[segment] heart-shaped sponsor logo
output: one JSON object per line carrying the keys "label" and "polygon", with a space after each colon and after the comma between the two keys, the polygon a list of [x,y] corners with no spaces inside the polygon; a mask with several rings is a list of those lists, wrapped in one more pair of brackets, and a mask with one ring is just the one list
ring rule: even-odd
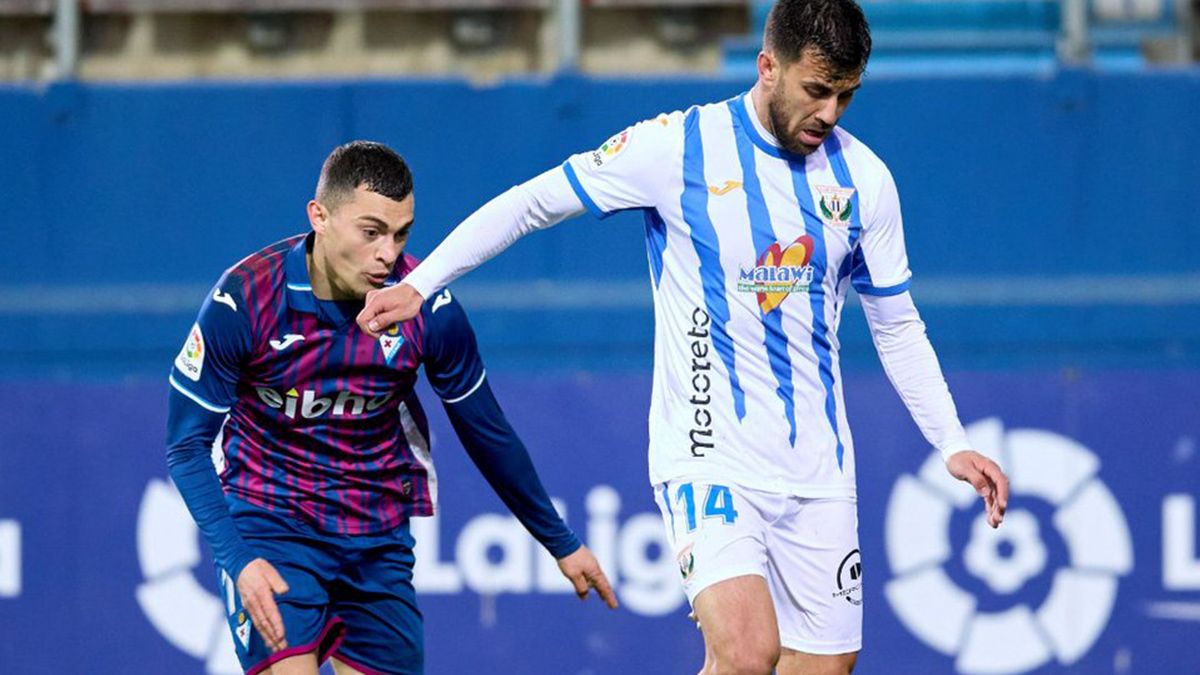
{"label": "heart-shaped sponsor logo", "polygon": [[777,242],[768,247],[759,258],[752,270],[740,269],[738,291],[756,293],[759,306],[764,315],[777,308],[790,293],[807,290],[812,281],[813,273],[810,263],[815,243],[810,235],[802,235],[785,248]]}

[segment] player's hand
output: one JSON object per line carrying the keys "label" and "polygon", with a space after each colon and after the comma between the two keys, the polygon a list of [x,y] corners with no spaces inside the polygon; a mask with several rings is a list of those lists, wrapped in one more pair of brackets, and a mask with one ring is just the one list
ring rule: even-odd
{"label": "player's hand", "polygon": [[252,622],[272,652],[277,652],[287,647],[283,622],[274,598],[278,594],[288,593],[288,586],[273,566],[264,559],[258,558],[248,564],[238,576],[236,584],[244,608],[249,612]]}
{"label": "player's hand", "polygon": [[558,560],[557,562],[561,572],[572,584],[578,597],[582,600],[588,596],[589,588],[595,588],[598,595],[612,610],[619,606],[616,596],[606,576],[592,552],[585,546],[581,546],[576,551]]}
{"label": "player's hand", "polygon": [[995,462],[974,451],[960,451],[951,455],[946,463],[948,471],[955,477],[971,484],[984,500],[989,525],[994,528],[998,527],[1003,519],[1007,505],[1009,492],[1008,478]]}
{"label": "player's hand", "polygon": [[357,322],[362,331],[373,337],[378,337],[389,327],[397,323],[410,319],[418,314],[424,299],[412,286],[401,282],[393,287],[369,291],[365,297],[365,305],[357,317]]}

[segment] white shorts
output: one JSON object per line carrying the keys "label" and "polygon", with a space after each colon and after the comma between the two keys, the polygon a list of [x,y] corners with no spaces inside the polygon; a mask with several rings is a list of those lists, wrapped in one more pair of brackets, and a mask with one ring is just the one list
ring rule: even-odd
{"label": "white shorts", "polygon": [[748,489],[734,485],[672,481],[654,486],[656,500],[663,514],[669,541],[681,571],[684,589],[690,603],[703,589],[727,579],[752,574],[765,577],[773,601],[783,648],[814,654],[837,654],[860,651],[862,640],[862,567],[858,544],[856,499],[852,498],[802,498]]}

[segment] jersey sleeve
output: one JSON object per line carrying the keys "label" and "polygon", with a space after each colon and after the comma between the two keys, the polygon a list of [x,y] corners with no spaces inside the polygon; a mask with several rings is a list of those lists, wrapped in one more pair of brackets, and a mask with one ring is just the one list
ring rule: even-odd
{"label": "jersey sleeve", "polygon": [[431,385],[442,401],[449,420],[468,455],[498,496],[529,532],[556,558],[562,559],[579,548],[581,543],[555,510],[524,445],[506,418],[485,379],[485,373],[474,335],[464,311],[448,290],[444,290],[424,304],[426,332],[425,367]]}
{"label": "jersey sleeve", "polygon": [[451,403],[466,397],[479,387],[486,375],[473,330],[462,307],[454,297],[449,289],[445,289],[424,303],[421,310],[424,315],[425,329],[425,346],[423,358],[427,377],[434,391],[443,401]]}
{"label": "jersey sleeve", "polygon": [[227,413],[236,398],[236,386],[242,363],[252,350],[251,324],[238,281],[226,273],[205,299],[198,316],[174,362],[169,378],[172,387],[201,407],[216,413]]}
{"label": "jersey sleeve", "polygon": [[667,167],[678,158],[680,162],[683,134],[683,113],[675,112],[636,124],[614,135],[594,151],[579,153],[568,158],[563,167],[571,186],[588,210],[598,217],[605,217],[617,211],[628,209],[654,207],[665,192],[666,182],[673,174]]}
{"label": "jersey sleeve", "polygon": [[402,281],[411,286],[424,298],[428,298],[454,280],[497,255],[520,238],[534,231],[551,227],[565,218],[580,214],[585,208],[568,181],[564,168],[558,166],[512,188],[491,200],[473,213],[449,234],[441,244]]}
{"label": "jersey sleeve", "polygon": [[171,386],[167,430],[167,464],[173,481],[202,534],[212,549],[216,563],[235,580],[256,555],[239,534],[229,512],[209,451],[235,399],[235,391],[243,360],[249,352],[251,343],[250,323],[238,282],[227,274],[218,283],[206,299],[181,351],[175,360],[169,379]]}
{"label": "jersey sleeve", "polygon": [[862,237],[854,253],[851,275],[851,282],[856,291],[865,295],[887,296],[901,293],[909,289],[911,277],[904,238],[903,223],[897,190],[892,174],[883,166],[881,180],[877,195],[871,202],[874,208],[864,214]]}

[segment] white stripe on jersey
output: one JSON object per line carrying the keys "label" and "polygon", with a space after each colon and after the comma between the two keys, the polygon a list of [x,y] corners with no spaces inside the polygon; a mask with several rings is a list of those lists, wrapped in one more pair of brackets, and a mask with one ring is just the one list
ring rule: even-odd
{"label": "white stripe on jersey", "polygon": [[426,472],[432,512],[436,514],[438,502],[438,484],[436,471],[432,459],[428,441],[421,432],[406,404],[402,401],[397,405],[402,428],[406,440],[415,458]]}

